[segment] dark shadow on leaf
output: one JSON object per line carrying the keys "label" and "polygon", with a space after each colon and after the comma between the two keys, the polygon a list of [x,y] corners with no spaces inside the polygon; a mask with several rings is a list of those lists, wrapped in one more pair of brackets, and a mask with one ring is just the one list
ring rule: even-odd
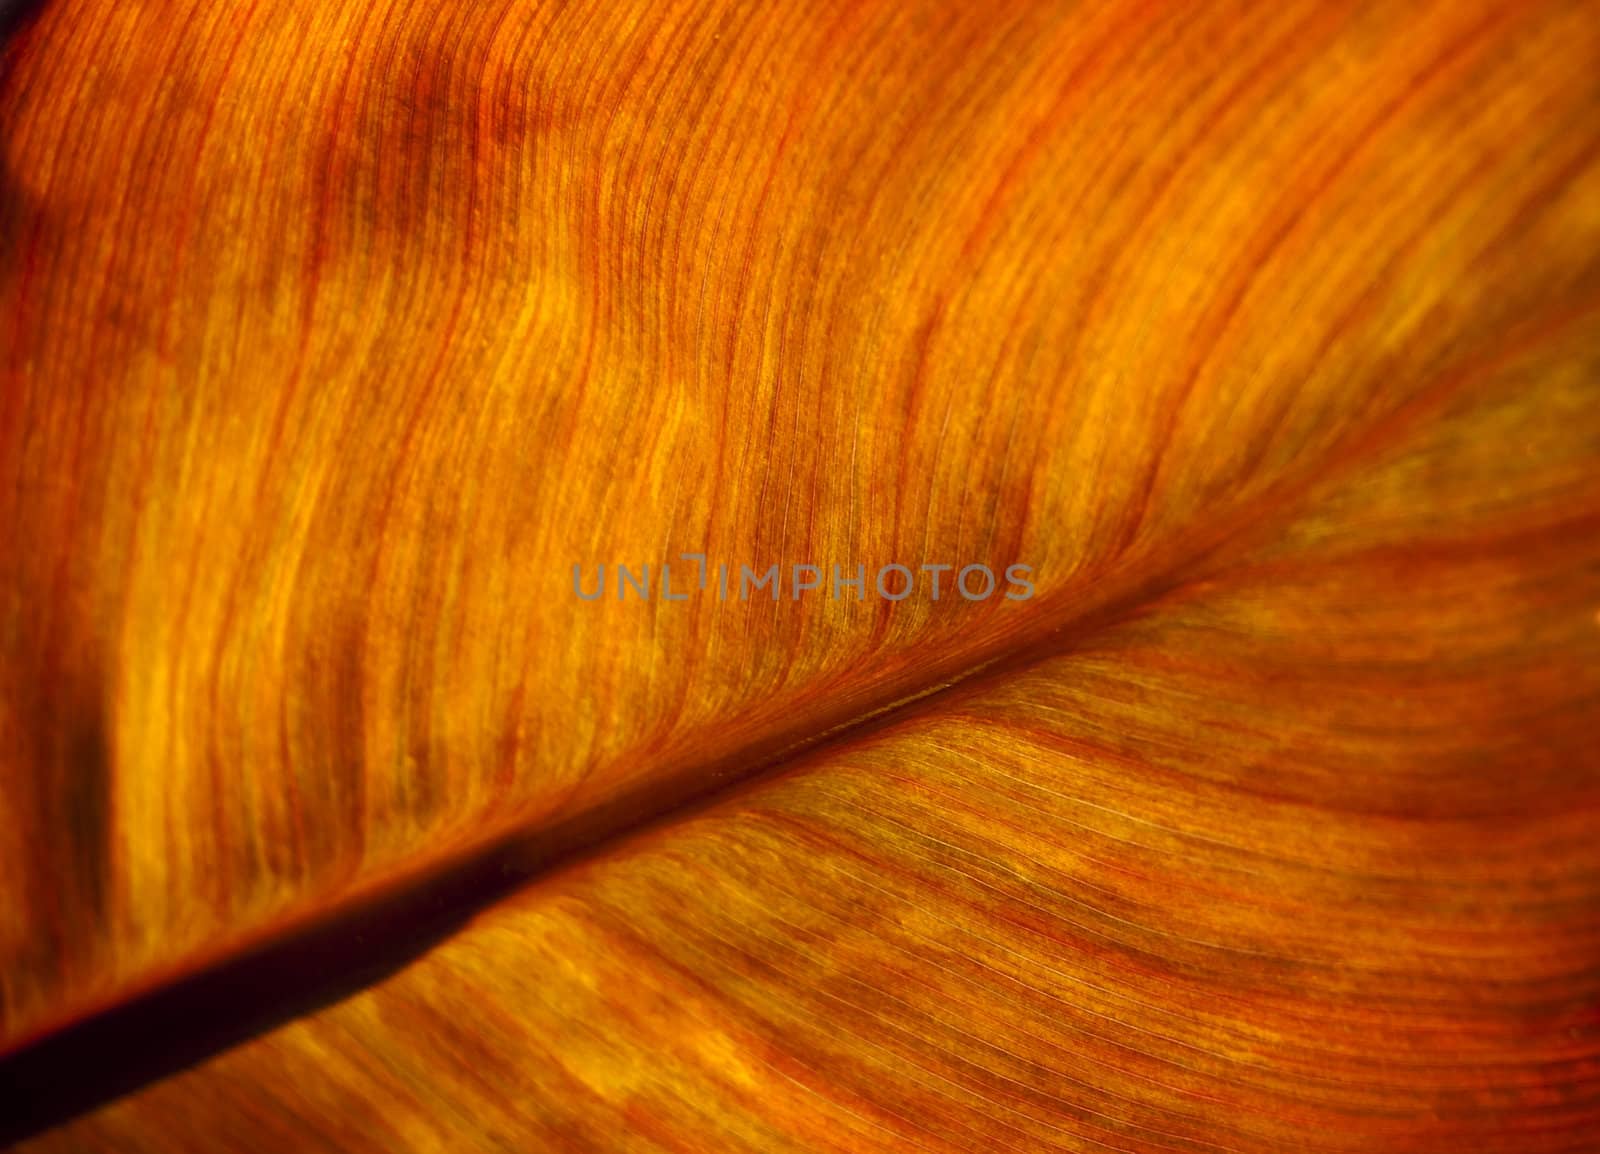
{"label": "dark shadow on leaf", "polygon": [[221,966],[70,1027],[0,1062],[0,1148],[17,1142],[207,1058],[293,1018],[323,1008],[399,970],[458,928],[469,915],[518,884],[499,853],[492,853],[402,892],[340,915]]}

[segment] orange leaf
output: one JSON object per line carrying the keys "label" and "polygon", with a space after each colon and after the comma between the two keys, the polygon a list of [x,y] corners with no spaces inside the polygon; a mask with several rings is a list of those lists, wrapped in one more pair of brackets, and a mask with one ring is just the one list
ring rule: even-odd
{"label": "orange leaf", "polygon": [[1593,3],[834,3],[799,5],[247,2],[156,6],[56,0],[19,26],[0,83],[0,372],[0,771],[0,1112],[42,1149],[1115,1150],[1588,1151],[1600,1126],[1600,761],[1590,729],[1600,697],[1600,12]]}

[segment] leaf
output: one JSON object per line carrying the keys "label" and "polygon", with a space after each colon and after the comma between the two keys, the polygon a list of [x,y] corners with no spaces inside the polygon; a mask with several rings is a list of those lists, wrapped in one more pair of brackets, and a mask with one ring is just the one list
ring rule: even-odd
{"label": "leaf", "polygon": [[[1592,4],[604,5],[226,3],[165,8],[65,0],[45,6],[5,49],[3,522],[10,550],[0,569],[0,1010],[20,1136],[52,1093],[82,1111],[34,1149],[1129,1150],[1584,1150],[1600,1124],[1600,764],[1588,729],[1600,702],[1599,15]],[[572,566],[693,568],[684,553],[735,566],[910,567],[918,593],[580,600]],[[367,988],[317,1008],[301,969],[405,900],[475,917]],[[95,1025],[143,1007],[156,1035],[232,1021],[236,1042],[182,1073],[93,1045]],[[1031,566],[1033,598],[932,596],[922,565]],[[215,976],[298,941],[268,1007]]]}

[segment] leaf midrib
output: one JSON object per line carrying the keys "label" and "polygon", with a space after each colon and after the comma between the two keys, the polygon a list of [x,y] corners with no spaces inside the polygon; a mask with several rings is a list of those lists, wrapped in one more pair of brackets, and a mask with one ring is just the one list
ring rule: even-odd
{"label": "leaf midrib", "polygon": [[964,700],[1032,666],[1070,652],[1092,636],[1203,590],[1230,558],[1270,538],[1350,473],[1400,442],[1472,383],[1600,310],[1600,301],[1585,301],[1546,321],[1508,332],[1499,355],[1449,369],[1382,418],[1348,431],[1324,452],[1224,513],[1209,515],[1160,552],[1126,554],[1098,574],[1077,573],[1072,587],[1042,592],[1027,635],[959,647],[950,657],[887,684],[875,705],[826,721],[815,733],[783,728],[714,759],[666,769],[600,804],[543,827],[518,816],[488,827],[469,847],[414,856],[390,869],[355,881],[335,898],[308,895],[290,912],[146,973],[138,980],[44,1022],[0,1049],[0,1085],[12,1100],[30,1102],[24,1117],[0,1127],[0,1142],[35,1132],[367,987],[403,967],[510,892],[546,882],[891,726],[902,725]]}

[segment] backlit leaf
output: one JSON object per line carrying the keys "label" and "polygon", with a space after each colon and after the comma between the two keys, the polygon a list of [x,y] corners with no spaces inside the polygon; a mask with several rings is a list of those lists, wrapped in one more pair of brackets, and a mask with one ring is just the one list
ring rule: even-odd
{"label": "backlit leaf", "polygon": [[[0,1103],[37,1150],[1594,1150],[1600,1108],[1600,8],[1592,3],[639,3],[49,1],[17,27],[0,82],[0,527]],[[377,910],[411,901],[466,924],[361,950]],[[1001,578],[991,596],[963,597],[956,571],[979,563]],[[617,597],[616,566],[652,569],[652,597]],[[876,585],[884,565],[910,569],[915,592],[892,601]],[[738,573],[775,567],[783,588],[740,598]],[[593,602],[573,589],[604,565],[611,585]],[[1027,566],[1032,597],[1005,597],[1012,566]],[[392,971],[363,989],[354,956]]]}

